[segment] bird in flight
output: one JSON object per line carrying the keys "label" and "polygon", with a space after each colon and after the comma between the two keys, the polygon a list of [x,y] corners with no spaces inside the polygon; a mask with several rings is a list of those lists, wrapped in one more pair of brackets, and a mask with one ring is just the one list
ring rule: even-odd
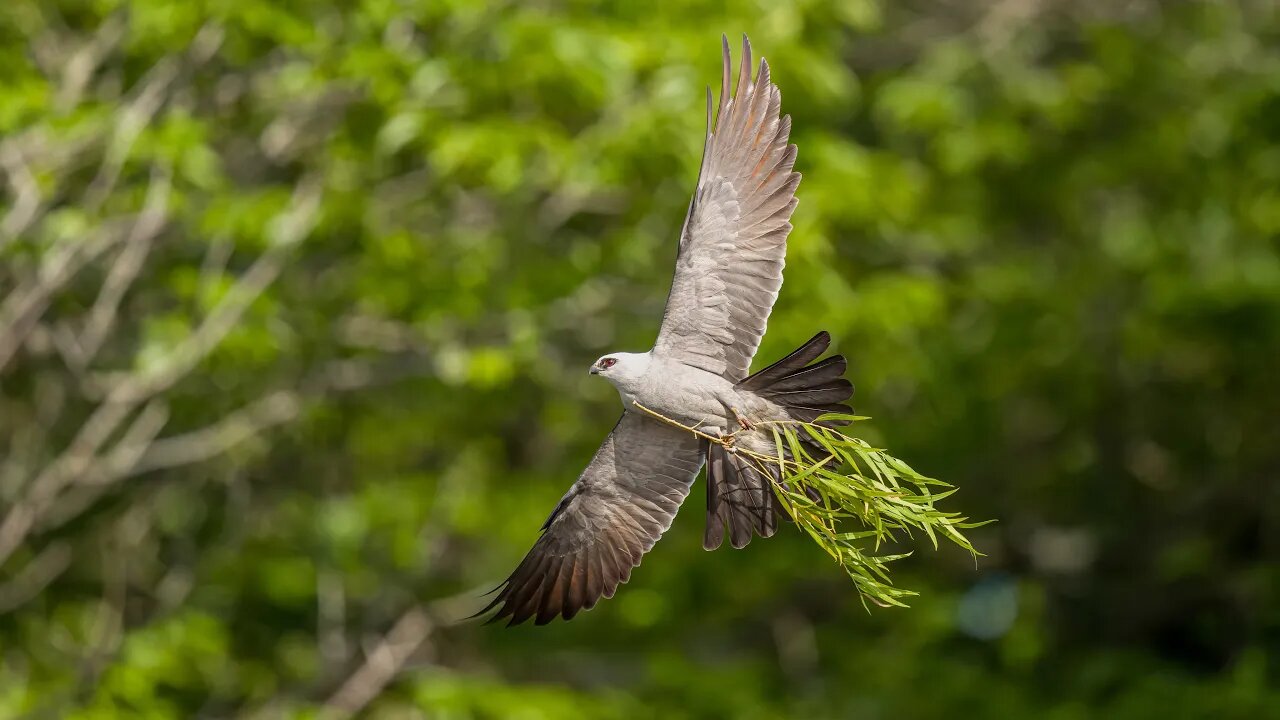
{"label": "bird in flight", "polygon": [[763,58],[753,79],[751,45],[744,35],[736,88],[731,92],[731,53],[724,37],[722,84],[713,126],[711,89],[707,89],[707,128],[698,182],[680,233],[676,268],[656,344],[647,353],[614,352],[597,359],[589,371],[615,385],[625,408],[619,422],[543,525],[538,540],[479,615],[498,607],[490,622],[509,617],[508,626],[533,618],[540,626],[561,615],[567,620],[614,593],[669,526],[704,462],[707,467],[707,509],[704,549],[719,548],[726,531],[733,548],[744,548],[756,533],[765,538],[775,534],[780,511],[771,484],[780,481],[778,468],[761,467],[740,454],[653,417],[646,409],[715,437],[737,432],[733,446],[767,454],[776,453],[772,431],[756,426],[757,422],[794,420],[812,422],[828,412],[847,413],[853,386],[843,378],[846,360],[838,355],[814,362],[827,349],[831,337],[823,331],[783,359],[754,374],[747,375],[782,282],[786,245],[800,174],[793,171],[797,149],[789,142],[790,116],[780,116],[780,93]]}

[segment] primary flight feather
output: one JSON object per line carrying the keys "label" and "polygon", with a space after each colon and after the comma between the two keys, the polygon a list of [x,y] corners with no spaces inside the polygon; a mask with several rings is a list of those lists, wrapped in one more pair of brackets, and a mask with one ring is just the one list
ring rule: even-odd
{"label": "primary flight feather", "polygon": [[731,91],[732,69],[728,40],[724,38],[722,84],[713,124],[711,91],[707,96],[707,130],[698,181],[680,235],[676,268],[657,341],[647,353],[612,353],[597,360],[589,370],[614,384],[625,408],[621,418],[587,466],[544,523],[541,536],[482,613],[498,608],[491,621],[508,618],[511,625],[533,618],[540,625],[562,615],[566,620],[615,592],[670,525],[701,466],[708,465],[705,549],[718,548],[727,530],[732,547],[743,548],[755,534],[769,538],[777,529],[778,510],[772,490],[778,470],[763,469],[721,446],[653,418],[637,405],[715,436],[738,431],[737,446],[763,453],[776,453],[772,433],[753,427],[761,421],[794,419],[809,422],[828,412],[846,412],[852,386],[843,376],[846,361],[839,355],[814,363],[831,342],[824,331],[785,358],[752,376],[747,375],[780,287],[799,174],[793,171],[797,147],[789,143],[790,117],[780,115],[781,96],[763,59],[753,79],[751,47],[744,35],[737,85]]}

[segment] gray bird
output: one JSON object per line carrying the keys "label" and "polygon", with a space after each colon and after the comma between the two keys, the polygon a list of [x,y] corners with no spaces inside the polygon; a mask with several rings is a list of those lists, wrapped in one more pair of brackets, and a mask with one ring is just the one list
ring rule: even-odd
{"label": "gray bird", "polygon": [[826,412],[846,412],[852,386],[843,376],[847,362],[838,355],[810,365],[827,349],[831,338],[823,331],[785,358],[752,376],[747,374],[782,282],[786,245],[800,174],[793,171],[797,146],[789,144],[790,116],[780,116],[780,94],[763,59],[753,80],[750,42],[744,37],[736,90],[730,96],[731,60],[727,38],[723,40],[722,88],[713,127],[711,90],[707,89],[707,131],[697,186],[681,231],[676,269],[657,341],[646,353],[613,352],[598,359],[589,370],[616,386],[625,409],[620,420],[542,527],[539,539],[481,614],[501,606],[490,622],[509,617],[509,626],[533,618],[541,626],[560,614],[567,620],[612,594],[671,524],[704,461],[708,468],[705,549],[719,548],[726,530],[733,548],[745,547],[755,533],[767,538],[776,532],[779,509],[772,491],[778,470],[765,471],[739,454],[647,415],[637,404],[714,437],[737,431],[736,446],[766,453],[775,452],[772,432],[754,423],[790,419],[812,422]]}

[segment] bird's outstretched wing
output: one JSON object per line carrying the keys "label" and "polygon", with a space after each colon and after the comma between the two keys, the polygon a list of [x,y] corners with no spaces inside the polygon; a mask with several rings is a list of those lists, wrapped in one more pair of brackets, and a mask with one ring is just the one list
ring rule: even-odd
{"label": "bird's outstretched wing", "polygon": [[735,381],[744,379],[766,327],[768,317],[781,286],[786,247],[800,174],[792,171],[797,148],[789,143],[790,116],[780,117],[780,91],[770,80],[769,64],[762,60],[753,81],[750,44],[744,35],[741,63],[736,90],[730,98],[731,61],[727,38],[723,40],[723,72],[721,93],[713,129],[710,88],[707,101],[707,132],[698,183],[682,230],[676,269],[655,351],[664,355]]}
{"label": "bird's outstretched wing", "polygon": [[536,617],[536,624],[545,624],[558,615],[570,620],[579,610],[592,608],[601,596],[612,597],[618,585],[627,581],[632,571],[670,525],[703,461],[702,442],[686,431],[626,411],[583,472],[546,521],[541,536],[512,574],[497,589],[497,596],[479,615],[501,606],[490,622],[510,616],[509,626]]}

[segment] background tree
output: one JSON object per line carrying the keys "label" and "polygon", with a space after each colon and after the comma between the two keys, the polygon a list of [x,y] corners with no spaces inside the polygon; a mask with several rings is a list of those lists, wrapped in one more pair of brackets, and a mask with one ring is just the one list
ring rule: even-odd
{"label": "background tree", "polygon": [[[1280,422],[1280,239],[1280,12],[1273,2],[735,2],[625,7],[587,2],[10,0],[0,6],[0,717],[406,717],[783,717],[1260,717],[1280,706]],[[956,506],[1002,522],[972,533],[984,560],[947,547],[899,562],[895,578],[923,593],[910,610],[865,610],[842,573],[795,531],[738,552],[699,553],[701,491],[619,596],[569,624],[507,631],[453,624],[511,566],[617,414],[615,393],[582,372],[603,349],[651,343],[702,141],[704,87],[718,72],[719,35],[746,31],[771,64],[793,118],[803,174],[784,288],[761,356],[775,357],[826,327],[849,358],[868,441],[886,442],[921,471],[961,485]]]}

